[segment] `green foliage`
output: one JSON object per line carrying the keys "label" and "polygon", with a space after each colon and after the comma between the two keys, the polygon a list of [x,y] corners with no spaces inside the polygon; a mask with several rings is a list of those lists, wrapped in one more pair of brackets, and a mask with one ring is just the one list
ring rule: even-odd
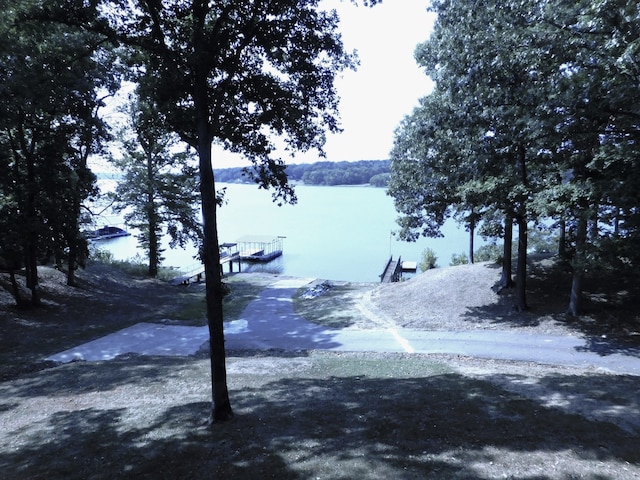
{"label": "green foliage", "polygon": [[467,255],[464,253],[457,254],[453,253],[451,257],[450,266],[465,265],[469,263],[469,259]]}
{"label": "green foliage", "polygon": [[[335,11],[322,11],[315,0],[283,0],[262,4],[247,0],[195,2],[169,0],[164,2],[122,2],[115,8],[104,8],[105,16],[90,29],[106,32],[134,52],[127,60],[132,65],[140,83],[140,97],[154,101],[172,131],[194,148],[198,155],[198,168],[203,219],[203,258],[207,272],[207,312],[211,336],[212,384],[213,402],[211,421],[227,420],[233,415],[224,376],[223,310],[221,296],[212,294],[220,289],[218,238],[216,210],[217,197],[212,166],[212,142],[246,158],[252,164],[246,173],[260,188],[272,188],[275,202],[296,202],[295,193],[288,180],[284,163],[277,155],[278,146],[283,143],[291,151],[323,150],[327,132],[339,132],[338,101],[334,81],[340,70],[356,66],[355,56],[345,51],[338,30],[338,19]],[[82,22],[82,8],[72,20]]]}
{"label": "green foliage", "polygon": [[528,247],[530,251],[537,253],[556,253],[558,250],[559,235],[558,234],[543,226],[542,227],[530,229],[528,237]]}
{"label": "green foliage", "polygon": [[573,264],[576,271],[586,271],[590,262],[622,256],[631,264],[640,262],[639,250],[624,252],[622,245],[632,246],[640,240],[639,154],[640,136],[637,120],[640,111],[638,53],[640,17],[636,2],[629,0],[599,2],[487,1],[480,7],[472,0],[435,0],[430,7],[438,15],[432,36],[415,50],[417,61],[436,84],[433,91],[399,126],[394,143],[389,191],[400,214],[401,238],[415,240],[419,235],[437,236],[445,219],[451,215],[469,222],[490,222],[482,229],[507,234],[506,224],[516,223],[524,246],[527,234],[531,235],[529,248],[519,249],[517,308],[525,309],[526,251],[556,251],[551,241],[541,239],[536,231],[529,232],[528,225],[555,219],[567,225],[568,238],[575,256]]}
{"label": "green foliage", "polygon": [[[377,187],[383,187],[387,185],[390,168],[390,160],[370,161],[363,160],[352,162],[319,162],[308,164],[295,164],[287,165],[286,172],[288,179],[310,185],[322,185],[326,186],[345,185],[359,185],[370,184]],[[239,183],[245,183],[250,181],[246,168],[229,168],[215,170],[216,179],[218,182]]]}
{"label": "green foliage", "polygon": [[110,264],[114,262],[114,257],[113,253],[107,250],[98,248],[94,248],[90,250],[90,260],[95,261],[99,263],[103,263]]}
{"label": "green foliage", "polygon": [[498,262],[502,260],[503,250],[502,245],[494,243],[484,245],[477,249],[474,253],[474,261],[479,262],[486,262],[491,261]]}
{"label": "green foliage", "polygon": [[420,260],[419,267],[420,271],[424,272],[430,269],[437,268],[437,257],[433,249],[429,248],[425,248],[422,253],[421,258],[421,262]]}
{"label": "green foliage", "polygon": [[[138,253],[133,257],[126,260],[116,260],[110,251],[98,248],[91,249],[89,261],[111,265],[130,275],[141,277],[148,276],[148,266],[146,261]],[[160,267],[156,276],[160,280],[168,281],[174,279],[179,273],[174,269],[169,267],[166,268]]]}
{"label": "green foliage", "polygon": [[[26,270],[26,283],[32,294],[32,303],[39,303],[37,265],[43,260],[53,260],[59,265],[66,260],[68,267],[67,283],[74,284],[74,270],[83,264],[87,251],[87,244],[80,232],[83,204],[95,194],[95,178],[87,166],[88,156],[99,152],[107,136],[106,127],[96,114],[103,101],[98,95],[113,91],[117,84],[110,55],[110,44],[92,33],[66,25],[51,25],[39,18],[40,2],[20,2],[0,11],[0,129],[0,150],[4,152],[0,161],[0,197],[8,199],[1,208],[11,228],[0,230],[0,243],[5,251],[10,251]],[[89,7],[85,13],[87,20],[98,13]]]}
{"label": "green foliage", "polygon": [[162,261],[160,243],[163,235],[169,235],[171,248],[177,245],[183,247],[188,241],[199,244],[201,236],[201,228],[198,221],[198,182],[190,153],[177,151],[180,146],[177,137],[166,129],[166,120],[153,102],[133,98],[126,110],[129,128],[120,132],[120,140],[123,150],[123,157],[110,159],[123,173],[114,195],[114,211],[124,213],[125,223],[141,232],[138,236],[138,242],[148,257],[148,275],[155,277]]}

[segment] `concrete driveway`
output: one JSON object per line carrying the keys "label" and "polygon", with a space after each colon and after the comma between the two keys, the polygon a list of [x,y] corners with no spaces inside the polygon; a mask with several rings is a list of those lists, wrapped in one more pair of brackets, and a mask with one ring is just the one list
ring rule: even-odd
{"label": "concrete driveway", "polygon": [[[240,319],[225,325],[226,349],[240,350],[247,349],[320,350],[457,354],[476,357],[535,362],[547,364],[604,369],[619,373],[640,375],[640,349],[615,345],[605,339],[587,339],[571,336],[533,335],[507,331],[442,332],[409,330],[390,327],[371,330],[339,330],[327,329],[303,320],[295,314],[291,298],[298,289],[313,280],[296,278],[279,280],[261,292],[258,298],[248,305]],[[130,353],[146,355],[193,355],[208,341],[208,327],[192,327],[141,323],[47,358],[61,363],[75,360],[96,361],[112,359],[119,355]]]}

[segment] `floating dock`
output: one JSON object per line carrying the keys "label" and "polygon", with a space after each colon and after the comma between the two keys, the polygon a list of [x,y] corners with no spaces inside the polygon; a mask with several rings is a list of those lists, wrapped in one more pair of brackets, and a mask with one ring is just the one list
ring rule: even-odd
{"label": "floating dock", "polygon": [[249,262],[269,262],[283,254],[283,239],[286,237],[278,236],[254,235],[249,235],[240,238],[236,241],[238,248],[239,255],[241,260]]}
{"label": "floating dock", "polygon": [[[282,248],[284,236],[259,236],[254,235],[242,237],[233,243],[226,243],[220,244],[220,270],[222,275],[224,264],[229,264],[229,272],[233,274],[233,262],[237,262],[238,266],[238,271],[241,271],[241,262],[269,262],[283,254]],[[195,264],[184,269],[185,273],[173,279],[171,283],[175,285],[187,285],[192,282],[200,282],[204,277],[204,266],[201,264]]]}

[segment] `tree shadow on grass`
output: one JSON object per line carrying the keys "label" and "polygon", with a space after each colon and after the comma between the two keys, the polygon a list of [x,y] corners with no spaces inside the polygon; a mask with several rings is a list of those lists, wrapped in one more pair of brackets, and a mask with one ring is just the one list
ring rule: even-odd
{"label": "tree shadow on grass", "polygon": [[[31,426],[28,432],[13,432],[10,444],[0,454],[0,471],[8,478],[191,478],[223,478],[244,479],[269,478],[305,479],[310,478],[363,479],[386,478],[485,479],[503,477],[531,480],[577,478],[609,479],[632,478],[640,473],[640,432],[613,423],[572,413],[572,391],[588,396],[593,385],[606,386],[613,378],[602,374],[585,377],[548,376],[516,393],[507,384],[523,383],[517,376],[486,381],[468,378],[454,373],[382,378],[365,369],[359,375],[333,376],[331,370],[321,374],[316,370],[299,371],[293,378],[278,378],[275,373],[232,377],[231,399],[237,416],[232,421],[209,427],[203,423],[209,409],[209,402],[174,399],[150,414],[146,398],[134,398],[130,407],[57,411]],[[625,390],[635,378],[614,377],[622,386],[606,398],[624,414],[638,410],[638,396]],[[560,392],[569,404],[563,409],[548,405],[548,393]],[[81,376],[78,396],[92,387],[88,376]],[[198,374],[187,380],[181,374],[173,380],[206,383]],[[34,396],[47,395],[48,391],[35,388]]]}
{"label": "tree shadow on grass", "polygon": [[111,361],[97,362],[73,362],[59,365],[30,375],[26,375],[9,383],[0,383],[0,397],[27,398],[83,395],[88,392],[108,392],[135,382],[147,385],[155,384],[161,385],[171,381],[179,372],[178,368],[193,364],[193,359],[186,357],[156,357],[128,354]]}
{"label": "tree shadow on grass", "polygon": [[517,330],[522,328],[539,326],[544,322],[556,323],[585,338],[587,343],[579,351],[595,352],[602,356],[617,354],[640,357],[640,335],[628,335],[628,331],[637,329],[639,316],[637,306],[640,300],[640,288],[637,280],[626,275],[602,272],[600,277],[590,277],[585,280],[583,299],[584,316],[577,318],[567,315],[571,282],[571,273],[569,268],[555,258],[550,258],[545,262],[533,262],[528,268],[527,295],[529,310],[522,312],[514,310],[513,289],[502,289],[499,301],[495,304],[467,309],[465,316],[469,322],[484,323],[494,326]]}

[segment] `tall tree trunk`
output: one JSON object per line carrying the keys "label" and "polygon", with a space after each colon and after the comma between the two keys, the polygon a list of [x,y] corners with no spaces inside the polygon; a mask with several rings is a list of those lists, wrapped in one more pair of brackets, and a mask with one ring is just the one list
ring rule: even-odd
{"label": "tall tree trunk", "polygon": [[472,219],[469,224],[469,263],[472,264],[474,263],[474,246],[475,224],[475,220]]}
{"label": "tall tree trunk", "polygon": [[70,220],[71,223],[66,230],[67,238],[67,244],[69,249],[68,256],[67,285],[74,287],[76,286],[76,271],[79,261],[80,252],[79,252],[81,239],[80,238],[79,218],[80,216],[80,206],[79,202],[75,202],[73,210],[75,214]]}
{"label": "tall tree trunk", "polygon": [[37,247],[36,242],[32,239],[29,240],[25,248],[26,255],[25,256],[25,272],[26,286],[31,292],[31,303],[36,306],[40,306],[39,282],[37,268]]}
{"label": "tall tree trunk", "polygon": [[14,298],[18,307],[22,307],[25,303],[21,295],[19,286],[16,279],[14,270],[10,270],[9,275],[10,273],[10,280]]}
{"label": "tall tree trunk", "polygon": [[[515,307],[517,311],[524,311],[528,309],[526,298],[527,260],[528,236],[527,207],[527,201],[526,194],[522,194],[520,199],[516,217],[518,225],[518,251],[516,281],[516,302]],[[528,178],[526,160],[526,149],[523,145],[519,145],[516,163],[520,182],[525,188],[528,184]]]}
{"label": "tall tree trunk", "polygon": [[35,229],[38,222],[35,203],[37,184],[35,161],[30,153],[25,155],[25,160],[27,164],[27,180],[26,213],[27,221],[29,223],[24,250],[25,256],[25,269],[26,285],[31,291],[31,303],[36,306],[40,305],[40,297],[38,289],[38,274],[37,270],[38,244],[38,234]]}
{"label": "tall tree trunk", "polygon": [[196,108],[197,124],[199,167],[203,222],[203,254],[206,282],[206,304],[210,342],[210,351],[212,394],[212,401],[211,422],[228,420],[233,416],[228,391],[226,376],[226,356],[224,340],[222,300],[224,295],[220,270],[220,260],[219,243],[217,231],[217,208],[215,190],[215,181],[212,167],[211,152],[211,141],[209,123],[209,114],[207,104],[207,95],[206,76],[196,74],[196,84],[194,90],[194,99]]}
{"label": "tall tree trunk", "polygon": [[146,161],[146,179],[148,186],[146,204],[148,224],[148,242],[149,254],[148,275],[153,278],[157,277],[160,262],[159,243],[157,232],[158,225],[157,216],[157,212],[154,199],[154,190],[153,155],[147,152]]}
{"label": "tall tree trunk", "polygon": [[75,274],[76,270],[76,266],[78,261],[78,239],[72,236],[68,242],[69,249],[68,256],[67,284],[69,286],[76,287],[76,278]]}
{"label": "tall tree trunk", "polygon": [[525,215],[517,215],[518,231],[518,249],[517,266],[515,286],[516,287],[515,296],[515,309],[518,311],[524,311],[528,309],[526,298],[527,263],[527,248],[528,244],[527,229],[527,221]]}
{"label": "tall tree trunk", "polygon": [[149,227],[149,256],[148,275],[154,278],[158,276],[159,265],[160,261],[159,245],[159,241],[157,233],[157,226],[154,217],[150,217]]}
{"label": "tall tree trunk", "polygon": [[513,253],[512,249],[513,233],[513,218],[510,213],[505,215],[504,241],[503,248],[502,271],[500,283],[503,288],[513,288],[515,284],[512,277],[512,261]]}
{"label": "tall tree trunk", "polygon": [[562,259],[566,258],[567,254],[566,247],[566,221],[567,220],[563,219],[559,221],[558,227],[559,229],[558,252],[558,256]]}
{"label": "tall tree trunk", "polygon": [[568,310],[568,314],[574,317],[578,317],[581,313],[582,307],[582,297],[584,270],[587,233],[588,224],[586,218],[580,217],[576,227],[576,251],[572,263],[572,283]]}

